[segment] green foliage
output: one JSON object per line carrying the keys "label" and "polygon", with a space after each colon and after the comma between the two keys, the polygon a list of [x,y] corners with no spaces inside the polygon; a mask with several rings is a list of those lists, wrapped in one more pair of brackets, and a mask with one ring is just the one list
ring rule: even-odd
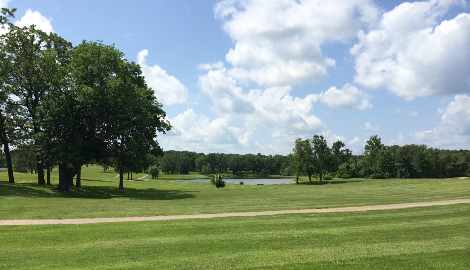
{"label": "green foliage", "polygon": [[152,179],[157,178],[158,178],[159,174],[159,172],[160,172],[158,167],[156,166],[151,166],[149,169],[149,174],[151,175]]}
{"label": "green foliage", "polygon": [[217,188],[224,188],[226,183],[223,180],[223,176],[220,174],[216,174],[212,176],[211,175],[210,183],[216,187]]}
{"label": "green foliage", "polygon": [[201,173],[202,174],[207,175],[211,174],[212,171],[211,170],[210,164],[208,162],[207,164],[202,166]]}
{"label": "green foliage", "polygon": [[244,185],[244,182],[242,181],[241,180],[239,184],[241,185]]}

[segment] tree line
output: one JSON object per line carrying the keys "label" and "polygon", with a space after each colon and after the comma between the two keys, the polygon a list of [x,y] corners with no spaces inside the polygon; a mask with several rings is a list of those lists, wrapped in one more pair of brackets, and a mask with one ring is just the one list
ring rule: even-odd
{"label": "tree line", "polygon": [[172,173],[187,174],[191,171],[196,171],[207,175],[217,173],[230,173],[235,176],[242,177],[248,174],[261,175],[265,176],[272,175],[284,175],[288,173],[289,160],[287,156],[275,155],[250,154],[241,155],[239,154],[212,153],[207,154],[188,151],[177,151],[172,150],[165,151],[163,156],[159,157],[157,162],[160,170],[166,173]]}
{"label": "tree line", "polygon": [[321,183],[324,175],[341,178],[435,178],[458,177],[470,175],[470,150],[445,150],[433,148],[429,148],[425,145],[418,145],[414,144],[401,146],[397,145],[385,146],[377,135],[371,136],[364,147],[364,153],[360,155],[352,155],[351,151],[343,148],[345,144],[340,141],[335,142],[330,148],[323,136],[315,135],[313,139],[307,140],[297,139],[292,154],[289,155],[291,172],[296,176],[297,180],[299,176],[308,176],[311,182],[311,177],[319,177]]}
{"label": "tree line", "polygon": [[[38,184],[42,185],[46,184],[44,171],[49,172],[53,165],[59,165],[59,190],[67,190],[69,185],[73,185],[73,177],[80,174],[80,167],[92,160],[113,164],[120,172],[120,183],[119,188],[123,188],[123,172],[128,171],[138,171],[148,167],[152,155],[159,155],[163,153],[155,138],[159,132],[164,133],[172,128],[161,105],[157,100],[152,89],[147,86],[139,65],[125,59],[124,54],[111,45],[106,45],[99,41],[95,42],[84,41],[76,46],[54,33],[45,33],[34,26],[18,27],[11,23],[15,10],[3,9],[0,18],[1,26],[9,31],[0,36],[0,140],[2,144],[10,183],[14,183],[11,153],[10,149],[19,154],[22,150],[33,154],[34,166],[38,176]],[[48,172],[47,181],[50,185],[50,176]],[[77,176],[77,186],[81,185]]]}

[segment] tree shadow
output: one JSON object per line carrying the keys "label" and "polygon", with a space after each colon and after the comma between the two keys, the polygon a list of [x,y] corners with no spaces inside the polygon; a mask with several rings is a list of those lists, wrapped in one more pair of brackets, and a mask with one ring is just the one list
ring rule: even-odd
{"label": "tree shadow", "polygon": [[68,192],[60,192],[56,191],[57,186],[39,186],[34,183],[20,183],[10,184],[7,182],[0,182],[0,196],[16,196],[35,197],[58,198],[72,198],[95,199],[103,199],[126,198],[136,200],[173,200],[195,198],[195,192],[188,193],[177,190],[160,190],[152,188],[141,189],[127,188],[120,190],[116,187],[106,186],[83,186],[79,188],[73,187],[72,186]]}

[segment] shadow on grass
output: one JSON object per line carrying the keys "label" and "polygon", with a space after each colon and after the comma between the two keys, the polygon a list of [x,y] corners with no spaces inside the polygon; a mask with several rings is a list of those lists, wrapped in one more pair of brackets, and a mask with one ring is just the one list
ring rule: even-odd
{"label": "shadow on grass", "polygon": [[35,197],[64,198],[104,199],[125,198],[136,200],[174,200],[194,198],[195,194],[182,192],[179,190],[159,190],[151,188],[144,189],[126,188],[124,190],[120,190],[116,187],[100,186],[85,186],[78,188],[70,187],[70,191],[64,193],[60,193],[55,190],[58,186],[39,186],[34,183],[21,183],[9,184],[8,182],[0,181],[0,196],[14,196]]}

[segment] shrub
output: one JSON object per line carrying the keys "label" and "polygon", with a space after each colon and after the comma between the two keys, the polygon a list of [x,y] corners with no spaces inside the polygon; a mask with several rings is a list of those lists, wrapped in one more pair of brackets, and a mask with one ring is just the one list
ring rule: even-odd
{"label": "shrub", "polygon": [[210,182],[211,184],[216,186],[216,188],[224,188],[225,186],[225,181],[223,181],[223,176],[220,174],[215,174],[215,175],[211,177]]}
{"label": "shrub", "polygon": [[344,174],[340,177],[342,178],[345,179],[349,179],[352,177],[348,174]]}
{"label": "shrub", "polygon": [[159,174],[159,170],[157,166],[152,166],[149,168],[149,172],[152,178],[152,179],[157,178],[158,178]]}
{"label": "shrub", "polygon": [[323,180],[332,180],[332,176],[330,175],[324,175],[323,178]]}
{"label": "shrub", "polygon": [[240,185],[244,185],[243,181],[240,181],[239,185],[240,183]]}

